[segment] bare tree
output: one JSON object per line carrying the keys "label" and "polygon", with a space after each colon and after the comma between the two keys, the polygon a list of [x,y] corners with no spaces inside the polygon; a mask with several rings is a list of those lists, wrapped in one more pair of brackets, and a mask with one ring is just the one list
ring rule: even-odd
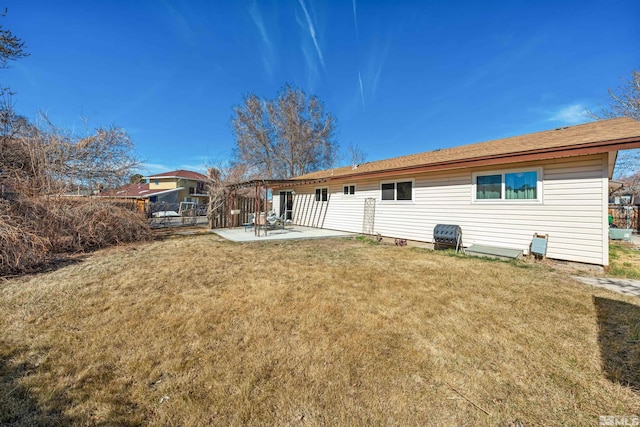
{"label": "bare tree", "polygon": [[286,85],[274,100],[262,100],[254,95],[245,96],[244,105],[234,107],[235,115],[232,122],[236,138],[235,163],[244,165],[250,171],[271,179],[288,178],[321,169],[333,166],[338,146],[333,137],[335,129],[335,118],[329,113],[325,113],[323,103],[315,96],[307,97],[304,91]]}
{"label": "bare tree", "polygon": [[208,168],[206,184],[207,192],[209,196],[208,216],[209,226],[210,229],[214,228],[216,220],[216,216],[220,215],[225,202],[230,192],[230,185],[242,182],[247,178],[247,169],[244,165],[238,164],[227,166],[221,164]]}
{"label": "bare tree", "polygon": [[[28,121],[23,117],[17,115],[13,109],[12,94],[8,87],[0,87],[0,191],[4,197],[6,191],[13,183],[13,179],[10,170],[14,169],[27,163],[28,153],[19,144],[15,144],[11,137],[20,130],[28,125]],[[16,60],[29,55],[24,48],[24,42],[12,34],[10,30],[5,29],[0,26],[0,68],[6,68],[8,61]],[[5,8],[4,12],[0,13],[0,17],[4,17],[8,11]]]}
{"label": "bare tree", "polygon": [[367,159],[367,154],[356,144],[351,143],[347,148],[347,157],[349,161],[351,166],[355,168],[360,164],[364,163]]}
{"label": "bare tree", "polygon": [[604,107],[600,106],[599,110],[595,111],[590,111],[589,114],[592,118],[600,119],[604,119],[620,117],[629,117],[640,121],[640,70],[633,70],[629,79],[624,81],[616,90],[610,89],[608,91],[610,98],[610,104]]}
{"label": "bare tree", "polygon": [[29,123],[6,127],[10,133],[0,136],[0,168],[8,185],[21,192],[32,196],[58,194],[78,188],[84,189],[91,193],[102,188],[114,188],[127,181],[133,170],[140,165],[133,153],[133,143],[126,131],[115,126],[97,128],[87,136],[81,137],[56,127],[46,116],[41,114],[36,124]]}
{"label": "bare tree", "polygon": [[[5,29],[0,24],[0,68],[5,68],[8,66],[8,62],[29,56],[25,49],[25,43],[17,37],[9,30]],[[12,108],[8,110],[6,107],[11,104],[7,102],[6,96],[10,98],[12,94],[8,87],[0,87],[0,94],[4,99],[0,107],[1,111],[0,114],[5,115],[8,111],[13,112]],[[0,15],[0,17],[4,17],[8,13],[6,8]],[[7,123],[6,117],[4,123]]]}
{"label": "bare tree", "polygon": [[275,101],[268,104],[270,120],[274,128],[277,140],[275,156],[277,160],[276,169],[278,177],[287,178],[300,175],[320,169],[334,166],[333,162],[337,149],[337,145],[333,140],[335,120],[331,114],[324,112],[324,107],[321,101],[315,96],[307,97],[303,91],[286,85]]}
{"label": "bare tree", "polygon": [[[11,30],[4,29],[0,24],[0,67],[6,67],[9,60],[10,61],[19,59],[29,55],[25,50],[25,45],[23,41],[12,34]],[[6,8],[0,16],[4,17],[7,12]]]}
{"label": "bare tree", "polygon": [[129,183],[134,184],[141,184],[145,182],[145,180],[142,174],[138,173],[134,174],[129,177]]}
{"label": "bare tree", "polygon": [[[8,88],[0,88],[0,199],[0,246],[0,275],[31,270],[47,260],[48,253],[74,252],[97,248],[116,243],[144,239],[148,236],[148,225],[146,219],[131,212],[130,206],[99,202],[83,203],[79,204],[66,198],[46,197],[67,190],[76,182],[80,182],[92,189],[96,186],[115,184],[137,164],[132,153],[132,143],[125,131],[114,126],[97,129],[83,138],[55,127],[43,114],[35,124],[16,114],[11,98],[13,94]],[[8,62],[27,56],[22,41],[0,26],[0,68],[6,67]]]}
{"label": "bare tree", "polygon": [[[640,70],[633,70],[629,79],[625,80],[621,86],[614,90],[608,89],[610,100],[609,106],[599,106],[598,110],[587,112],[590,117],[596,119],[607,119],[621,117],[629,117],[640,121]],[[640,165],[640,151],[636,150],[625,150],[618,153],[618,157],[614,169],[614,177],[623,181],[627,181],[631,180],[632,175],[638,176],[638,169]]]}
{"label": "bare tree", "polygon": [[133,170],[140,165],[133,153],[134,145],[129,135],[124,129],[112,125],[107,127],[98,127],[91,135],[71,141],[69,149],[70,155],[65,164],[67,174],[73,183],[79,183],[89,190],[93,191],[104,188],[115,188],[127,182]]}
{"label": "bare tree", "polygon": [[13,93],[6,89],[0,90],[0,139],[4,139],[13,137],[19,134],[24,134],[32,130],[32,126],[26,117],[17,114],[14,109],[13,97]]}
{"label": "bare tree", "polygon": [[242,164],[248,169],[265,175],[270,178],[274,176],[273,163],[273,157],[276,151],[275,136],[268,115],[266,102],[251,94],[244,97],[244,105],[234,107],[235,116],[232,121],[233,129],[236,137],[235,160],[238,164]]}

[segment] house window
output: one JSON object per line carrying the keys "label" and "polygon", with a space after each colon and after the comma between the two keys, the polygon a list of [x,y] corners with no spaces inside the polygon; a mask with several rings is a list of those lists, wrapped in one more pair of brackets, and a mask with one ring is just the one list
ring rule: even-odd
{"label": "house window", "polygon": [[328,200],[328,188],[324,187],[325,188],[317,188],[315,191],[315,201],[320,202],[320,201],[324,202]]}
{"label": "house window", "polygon": [[401,181],[395,182],[381,183],[381,197],[383,201],[386,200],[409,201],[413,200],[413,181]]}
{"label": "house window", "polygon": [[191,195],[195,194],[195,187],[189,187],[189,194]]}
{"label": "house window", "polygon": [[502,199],[502,174],[492,175],[476,176],[476,199]]}
{"label": "house window", "polygon": [[155,185],[159,185],[159,179],[155,179],[154,182]]}
{"label": "house window", "polygon": [[473,193],[475,201],[496,200],[509,201],[513,200],[532,201],[541,201],[539,176],[541,176],[541,169],[523,170],[498,173],[474,174],[473,181]]}
{"label": "house window", "polygon": [[537,186],[538,184],[537,171],[525,171],[527,172],[511,173],[505,173],[504,177],[505,183],[505,198],[509,200],[517,199],[518,200],[537,200]]}
{"label": "house window", "polygon": [[343,187],[343,194],[346,195],[354,195],[355,193],[355,185],[346,185],[344,186]]}

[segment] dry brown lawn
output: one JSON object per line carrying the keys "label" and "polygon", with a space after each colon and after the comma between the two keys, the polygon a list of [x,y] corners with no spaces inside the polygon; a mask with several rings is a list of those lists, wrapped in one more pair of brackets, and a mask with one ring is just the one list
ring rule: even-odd
{"label": "dry brown lawn", "polygon": [[565,273],[545,266],[468,259],[424,250],[371,244],[356,240],[328,240],[234,244],[206,234],[103,250],[53,272],[0,282],[0,424],[29,425],[478,425],[597,425],[599,415],[628,415],[640,413],[640,300],[577,284]]}
{"label": "dry brown lawn", "polygon": [[610,264],[608,270],[607,269],[609,275],[625,278],[636,279],[640,279],[640,252],[637,247],[637,246],[627,242],[616,242],[609,245],[609,252]]}

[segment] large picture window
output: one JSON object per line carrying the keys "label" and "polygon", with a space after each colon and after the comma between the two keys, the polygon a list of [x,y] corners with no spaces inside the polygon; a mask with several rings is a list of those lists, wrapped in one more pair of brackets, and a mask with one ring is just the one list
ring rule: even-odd
{"label": "large picture window", "polygon": [[539,191],[541,170],[536,169],[534,170],[511,171],[499,173],[475,174],[473,183],[474,191],[474,199],[477,201],[492,200],[509,200],[540,201],[540,189]]}
{"label": "large picture window", "polygon": [[413,181],[401,181],[395,182],[381,183],[381,200],[385,201],[386,200],[410,201],[413,200]]}

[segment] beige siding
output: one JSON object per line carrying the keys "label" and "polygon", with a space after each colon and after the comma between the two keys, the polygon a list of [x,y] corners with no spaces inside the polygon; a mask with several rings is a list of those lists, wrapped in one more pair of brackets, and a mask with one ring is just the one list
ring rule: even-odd
{"label": "beige siding", "polygon": [[151,190],[157,190],[170,189],[177,188],[178,186],[176,182],[176,179],[170,178],[172,179],[150,179],[149,188]]}
{"label": "beige siding", "polygon": [[155,179],[151,179],[149,186],[150,190],[159,190],[174,189],[182,186],[185,189],[178,191],[178,201],[182,202],[189,198],[190,199],[195,202],[202,203],[206,203],[206,197],[197,197],[189,194],[189,187],[197,188],[197,182],[198,181],[180,178],[159,178],[157,185]]}
{"label": "beige siding", "polygon": [[[380,180],[372,179],[334,182],[329,185],[329,201],[316,203],[314,196],[315,186],[296,187],[294,201],[294,222],[301,225],[354,232],[362,232],[363,228],[365,198],[376,198],[374,231],[384,236],[430,242],[433,238],[433,228],[437,223],[456,224],[462,227],[464,245],[481,244],[513,248],[527,251],[533,233],[549,234],[548,257],[604,265],[608,264],[606,207],[608,160],[607,154],[508,165],[504,167],[429,173],[401,178],[414,180],[414,200],[410,202],[398,202],[381,201]],[[472,176],[474,172],[491,171],[542,167],[542,202],[511,203],[507,202],[481,203],[472,201]],[[343,195],[343,184],[356,184],[356,195]]]}

